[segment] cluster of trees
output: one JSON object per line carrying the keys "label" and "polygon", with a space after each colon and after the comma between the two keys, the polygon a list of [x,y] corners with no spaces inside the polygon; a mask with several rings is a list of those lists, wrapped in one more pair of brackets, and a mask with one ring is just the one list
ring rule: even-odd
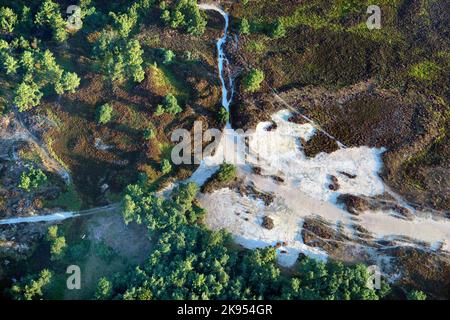
{"label": "cluster of trees", "polygon": [[[129,33],[129,27],[127,27],[122,30],[120,28],[119,31],[103,30],[94,48],[94,55],[99,60],[101,69],[108,75],[111,80],[121,82],[130,79],[135,82],[140,82],[145,78],[145,73],[142,66],[143,62],[142,54],[144,54],[139,41],[135,39],[129,39],[123,36]],[[128,18],[123,18],[121,15],[116,18],[122,24],[126,24],[125,20],[129,22]]]}
{"label": "cluster of trees", "polygon": [[18,186],[18,187],[28,192],[34,189],[36,189],[43,185],[47,180],[47,177],[45,173],[40,169],[30,168],[29,170],[22,172],[21,176],[20,177],[20,182]]}
{"label": "cluster of trees", "polygon": [[204,33],[206,26],[207,22],[204,14],[198,8],[196,0],[174,0],[169,4],[165,1],[160,2],[160,9],[162,10],[161,19],[166,25],[172,28],[176,29],[180,28],[193,35],[200,35]]}
{"label": "cluster of trees", "polygon": [[[10,42],[0,38],[0,68],[17,83],[14,94],[13,102],[22,112],[38,105],[44,94],[51,89],[57,94],[62,94],[66,92],[73,92],[80,85],[80,80],[75,73],[65,71],[59,66],[51,52],[40,48],[41,41],[36,37],[32,39],[26,39],[31,35],[42,36],[50,33],[53,40],[60,42],[67,40],[66,22],[61,13],[60,5],[50,0],[45,0],[33,13],[28,6],[22,6],[21,13],[16,13],[13,9],[6,7],[0,8],[0,32],[16,35]],[[89,0],[83,0],[82,2],[89,2]]]}
{"label": "cluster of trees", "polygon": [[102,32],[94,47],[93,53],[95,58],[99,60],[101,69],[108,75],[111,80],[120,82],[130,79],[135,82],[139,83],[144,79],[145,75],[143,67],[143,51],[138,40],[133,37],[133,33],[140,21],[145,18],[154,2],[153,0],[141,0],[133,3],[124,13],[118,13],[110,12],[109,17],[112,23],[112,29],[105,28]]}
{"label": "cluster of trees", "polygon": [[[283,275],[276,262],[276,251],[272,247],[254,250],[238,250],[231,247],[232,239],[226,231],[211,231],[203,227],[200,223],[205,212],[195,204],[195,198],[198,188],[194,183],[179,185],[167,199],[161,198],[137,185],[132,185],[127,188],[123,203],[123,213],[126,224],[133,221],[146,225],[156,243],[146,263],[125,275],[109,280],[101,285],[107,297],[116,297],[124,299],[274,299],[278,298],[291,299],[377,299],[385,295],[389,289],[384,283],[382,290],[376,291],[366,286],[369,274],[363,264],[349,267],[339,263],[322,263],[306,258],[302,260],[294,276]],[[112,288],[112,296],[108,288]]]}
{"label": "cluster of trees", "polygon": [[263,71],[257,69],[253,69],[245,76],[243,81],[244,89],[247,92],[255,92],[259,90],[260,90],[261,84],[264,79],[264,75]]}
{"label": "cluster of trees", "polygon": [[67,24],[61,13],[60,5],[56,3],[51,0],[45,0],[41,5],[39,10],[35,16],[35,24],[37,27],[45,32],[50,32],[54,41],[58,42],[62,42],[66,40],[68,35],[66,28]]}
{"label": "cluster of trees", "polygon": [[20,111],[25,111],[38,105],[43,95],[43,88],[52,88],[56,94],[62,94],[65,92],[74,92],[81,82],[76,73],[64,71],[58,63],[50,50],[41,51],[30,46],[29,42],[22,38],[19,38],[9,43],[4,40],[0,40],[0,62],[4,71],[7,75],[14,75],[19,83],[14,93],[13,101]]}
{"label": "cluster of trees", "polygon": [[42,298],[43,294],[43,290],[51,283],[52,277],[52,273],[47,269],[43,269],[39,274],[25,277],[18,282],[13,285],[9,290],[9,295],[15,300],[31,300],[35,299]]}
{"label": "cluster of trees", "polygon": [[144,222],[149,230],[154,231],[166,228],[175,227],[180,224],[195,222],[200,215],[203,214],[203,210],[193,205],[192,202],[198,191],[198,187],[194,184],[187,184],[176,188],[170,199],[163,199],[149,192],[139,185],[130,185],[126,187],[123,203],[123,214],[126,225],[133,220],[139,224]]}
{"label": "cluster of trees", "polygon": [[182,109],[178,103],[177,99],[176,98],[173,94],[169,93],[164,98],[163,102],[157,106],[156,110],[155,111],[155,115],[159,116],[165,113],[168,113],[174,115],[182,111]]}
{"label": "cluster of trees", "polygon": [[46,238],[50,246],[50,248],[51,260],[55,261],[56,260],[61,260],[64,256],[66,249],[67,249],[66,240],[64,236],[59,234],[58,230],[58,226],[54,225],[55,226],[50,226],[47,231]]}

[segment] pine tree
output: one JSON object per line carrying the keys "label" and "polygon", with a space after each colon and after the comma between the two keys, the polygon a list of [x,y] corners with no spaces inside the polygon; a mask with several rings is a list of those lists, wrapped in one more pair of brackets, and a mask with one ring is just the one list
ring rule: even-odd
{"label": "pine tree", "polygon": [[18,21],[18,17],[17,16],[11,8],[7,7],[1,7],[0,10],[0,31],[11,33],[14,31],[14,28]]}
{"label": "pine tree", "polygon": [[241,35],[246,35],[250,34],[250,25],[247,19],[245,18],[243,18],[240,23],[239,26],[238,30]]}

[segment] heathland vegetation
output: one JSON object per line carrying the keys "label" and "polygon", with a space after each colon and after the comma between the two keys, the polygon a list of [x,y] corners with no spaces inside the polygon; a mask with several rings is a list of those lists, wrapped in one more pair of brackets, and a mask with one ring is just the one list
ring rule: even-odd
{"label": "heathland vegetation", "polygon": [[[108,243],[84,236],[103,224],[91,225],[89,219],[66,222],[58,226],[33,230],[30,234],[41,234],[39,244],[31,242],[29,252],[16,256],[0,251],[0,257],[13,262],[0,271],[0,285],[6,297],[16,299],[67,299],[65,267],[75,262],[87,267],[96,275],[86,280],[83,299],[379,299],[391,294],[385,282],[380,291],[367,287],[369,272],[363,264],[349,265],[333,261],[323,263],[302,256],[288,273],[276,263],[276,248],[245,250],[234,243],[228,232],[208,230],[203,223],[205,213],[195,198],[199,186],[180,183],[166,199],[155,193],[169,183],[188,178],[195,166],[172,166],[170,134],[175,128],[191,128],[194,121],[201,120],[220,128],[230,119],[235,127],[246,127],[267,119],[275,105],[268,94],[274,91],[284,91],[286,100],[323,125],[325,129],[349,146],[364,145],[388,147],[386,181],[397,187],[407,197],[438,209],[450,206],[442,185],[447,179],[424,179],[431,168],[448,175],[444,169],[448,161],[448,77],[445,72],[450,64],[445,23],[439,1],[414,0],[411,7],[403,1],[379,1],[383,8],[383,29],[370,31],[365,28],[365,2],[317,0],[292,4],[292,0],[236,1],[226,5],[231,21],[230,33],[239,32],[239,53],[230,55],[230,61],[242,71],[236,79],[236,90],[229,114],[220,104],[220,83],[217,76],[215,39],[223,31],[215,16],[209,22],[194,0],[79,1],[81,26],[68,29],[65,2],[48,0],[4,0],[0,8],[0,115],[6,117],[17,117],[44,146],[44,150],[71,174],[69,183],[39,160],[31,164],[24,155],[11,171],[0,168],[1,209],[19,210],[25,204],[36,212],[76,210],[120,202],[121,218],[127,225],[121,232],[143,228],[145,241],[150,244],[130,259],[112,238]],[[236,166],[224,164],[202,188],[206,192],[238,182]],[[408,288],[408,299],[425,299],[425,294],[413,286]],[[316,151],[326,151],[326,142],[318,141]],[[14,200],[18,193],[27,201]],[[114,219],[113,226],[123,226]],[[127,249],[136,243],[126,243]]]}

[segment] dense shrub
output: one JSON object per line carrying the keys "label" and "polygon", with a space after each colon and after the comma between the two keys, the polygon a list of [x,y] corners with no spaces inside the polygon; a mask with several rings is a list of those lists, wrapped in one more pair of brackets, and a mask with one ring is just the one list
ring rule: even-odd
{"label": "dense shrub", "polygon": [[47,177],[44,172],[40,169],[30,168],[28,171],[22,172],[20,179],[19,188],[20,188],[26,191],[31,191],[31,190],[39,188],[41,186],[47,181]]}
{"label": "dense shrub", "polygon": [[262,82],[264,79],[264,73],[260,70],[256,69],[252,69],[247,75],[244,79],[244,90],[247,92],[255,92],[259,90]]}
{"label": "dense shrub", "polygon": [[105,124],[112,120],[113,108],[111,105],[107,104],[104,104],[100,106],[97,111],[97,123],[101,124]]}

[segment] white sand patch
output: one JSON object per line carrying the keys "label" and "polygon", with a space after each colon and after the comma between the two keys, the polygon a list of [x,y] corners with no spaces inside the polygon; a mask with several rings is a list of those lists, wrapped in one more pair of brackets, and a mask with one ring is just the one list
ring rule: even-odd
{"label": "white sand patch", "polygon": [[421,218],[417,217],[412,221],[405,220],[396,218],[390,215],[389,212],[377,211],[368,211],[359,216],[362,225],[371,232],[376,237],[382,238],[407,237],[427,242],[434,249],[441,247],[441,244],[443,250],[449,250],[450,232],[450,221],[442,219],[438,220],[435,220],[431,218]]}
{"label": "white sand patch", "polygon": [[[306,158],[298,139],[310,140],[316,130],[309,124],[297,124],[286,121],[290,115],[288,111],[283,110],[273,115],[272,119],[276,125],[269,131],[270,122],[261,122],[250,136],[249,149],[245,163],[235,161],[244,158],[236,153],[237,148],[228,148],[234,143],[243,141],[244,137],[235,131],[229,129],[223,137],[214,156],[205,159],[190,181],[200,181],[199,177],[204,179],[202,183],[215,171],[223,161],[238,164],[238,176],[248,183],[253,183],[256,188],[262,192],[271,193],[275,196],[274,204],[265,207],[262,201],[239,195],[234,191],[223,189],[208,195],[202,195],[200,201],[207,211],[206,225],[214,229],[225,228],[233,234],[237,242],[248,248],[256,248],[275,245],[279,242],[287,242],[287,245],[278,249],[280,264],[287,266],[293,265],[300,252],[319,259],[326,259],[326,253],[319,249],[310,247],[304,244],[301,237],[302,222],[306,216],[317,216],[334,225],[340,223],[347,234],[352,234],[353,221],[350,214],[336,205],[335,200],[339,194],[347,193],[365,196],[374,196],[383,194],[386,189],[378,173],[382,167],[381,155],[385,150],[366,147],[342,148],[330,154],[322,153],[313,158]],[[378,238],[398,239],[406,237],[429,243],[435,248],[441,247],[447,251],[450,238],[450,222],[419,218],[409,221],[394,217],[390,212],[369,212],[360,214],[358,223]],[[275,227],[271,230],[264,229],[261,225],[263,215],[267,215],[274,219]],[[340,187],[338,191],[329,190],[330,175],[337,177]],[[261,167],[263,176],[252,174],[250,170],[251,166]],[[283,178],[284,183],[277,183],[268,175],[276,175]],[[348,177],[341,172],[356,176],[354,178]]]}
{"label": "white sand patch", "polygon": [[[295,189],[300,190],[314,198],[326,201],[334,200],[338,194],[328,188],[330,175],[338,177],[340,186],[339,193],[349,193],[370,196],[384,193],[384,186],[378,175],[382,165],[380,156],[384,149],[380,149],[364,147],[340,149],[330,154],[322,153],[313,158],[307,158],[299,145],[299,138],[308,140],[314,135],[315,130],[309,123],[301,125],[286,121],[290,115],[289,111],[283,110],[273,115],[272,119],[277,124],[277,128],[271,131],[265,131],[265,123],[259,124],[256,129],[255,138],[250,141],[251,154],[257,155],[251,159],[253,164],[263,163],[263,173],[282,175],[288,185]],[[356,175],[354,179],[343,176],[340,172]]]}
{"label": "white sand patch", "polygon": [[[277,127],[267,130],[273,123],[263,122],[258,125],[254,133],[243,133],[232,130],[229,122],[214,155],[203,159],[199,167],[189,180],[201,185],[215,172],[223,162],[233,163],[238,166],[238,175],[248,183],[253,183],[260,191],[273,193],[276,200],[267,208],[262,201],[243,196],[228,189],[222,189],[208,195],[200,195],[200,201],[207,211],[206,224],[214,229],[226,229],[234,235],[237,242],[248,248],[258,248],[283,242],[287,244],[277,250],[280,264],[287,266],[294,264],[299,252],[321,259],[326,259],[326,253],[318,249],[309,247],[304,244],[301,235],[302,224],[306,216],[317,215],[334,225],[341,224],[346,232],[351,229],[353,223],[349,213],[336,206],[335,201],[338,195],[342,193],[369,196],[379,195],[387,192],[397,198],[396,194],[384,186],[378,174],[382,166],[381,155],[385,149],[363,147],[353,148],[342,148],[330,154],[322,153],[311,159],[306,157],[302,150],[300,140],[310,140],[316,132],[315,128],[309,123],[301,125],[289,122],[290,113],[285,109],[271,116]],[[431,243],[432,248],[441,248],[448,250],[450,239],[450,222],[419,218],[409,221],[394,217],[385,212],[372,213],[368,212],[361,215],[358,223],[376,236],[382,238],[409,237]],[[219,75],[222,86],[222,106],[228,111],[233,95],[234,81],[233,77],[228,77],[228,88],[231,88],[231,95],[228,91],[223,69],[228,67],[229,63],[223,50],[223,45],[226,41],[229,21],[228,14],[218,7],[210,4],[199,4],[200,9],[218,11],[225,19],[224,34],[217,42]],[[251,173],[251,166],[257,166],[263,169],[263,174],[281,176],[284,181],[283,185],[276,183],[269,177],[261,177]],[[269,231],[260,226],[264,215],[270,216],[275,221],[275,227]],[[330,175],[337,177],[340,187],[337,193],[329,189]],[[248,140],[249,153],[242,152],[245,148],[245,136]],[[355,175],[354,180],[339,172]],[[399,196],[399,204],[412,209],[401,201]]]}
{"label": "white sand patch", "polygon": [[[266,208],[262,200],[243,196],[227,188],[224,188],[211,194],[203,195],[199,199],[201,203],[209,213],[206,217],[206,225],[212,229],[218,230],[225,229],[232,233],[235,237],[236,242],[249,249],[262,248],[279,244],[277,249],[278,255],[278,260],[281,265],[290,266],[294,264],[300,252],[320,260],[326,260],[327,254],[319,249],[309,247],[303,244],[301,233],[302,220],[278,200]],[[262,221],[264,216],[269,216],[274,222],[274,228],[270,230],[261,227]]]}

